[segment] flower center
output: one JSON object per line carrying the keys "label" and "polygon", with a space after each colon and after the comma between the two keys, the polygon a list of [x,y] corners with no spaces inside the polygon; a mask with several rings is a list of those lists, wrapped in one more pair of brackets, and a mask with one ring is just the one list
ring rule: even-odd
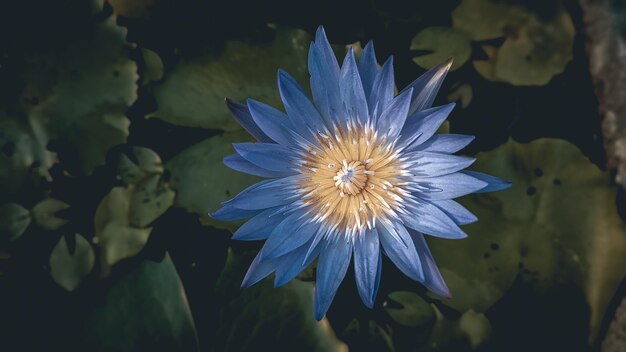
{"label": "flower center", "polygon": [[361,161],[353,161],[349,163],[345,160],[343,162],[343,166],[333,178],[336,187],[344,194],[355,195],[361,192],[366,185],[368,180],[365,167]]}
{"label": "flower center", "polygon": [[308,206],[317,221],[322,221],[339,232],[355,233],[367,227],[371,228],[375,226],[377,219],[395,217],[403,199],[408,193],[403,187],[402,175],[407,172],[398,154],[390,143],[377,137],[373,130],[359,127],[346,131],[338,129],[331,135],[319,135],[318,143],[302,153],[301,172],[304,177],[300,181],[302,202]]}

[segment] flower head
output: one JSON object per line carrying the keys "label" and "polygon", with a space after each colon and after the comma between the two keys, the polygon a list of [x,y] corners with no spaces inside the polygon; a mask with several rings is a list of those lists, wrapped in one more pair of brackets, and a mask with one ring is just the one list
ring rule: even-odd
{"label": "flower head", "polygon": [[223,207],[211,215],[220,220],[250,219],[234,233],[233,238],[240,240],[267,240],[250,267],[241,286],[251,285],[275,272],[275,285],[280,286],[290,281],[318,257],[315,299],[315,315],[318,320],[325,315],[354,255],[354,269],[359,295],[368,307],[373,306],[379,285],[382,253],[386,254],[403,273],[440,295],[450,296],[428,247],[423,234],[452,239],[467,237],[458,226],[476,221],[476,217],[452,199],[470,193],[494,191],[508,187],[509,183],[485,174],[463,170],[474,162],[473,158],[451,155],[472,142],[473,136],[435,133],[451,111],[454,104],[430,108],[452,62],[447,62],[430,70],[394,96],[395,85],[391,57],[379,69],[371,41],[365,48],[358,64],[351,49],[340,68],[323,30],[320,26],[310,48],[308,62],[313,103],[293,78],[285,72],[278,71],[278,85],[286,113],[251,99],[244,105],[227,100],[227,104],[236,119],[259,142],[233,144],[237,153],[224,159],[225,164],[236,170],[270,179],[251,186],[232,199],[223,203]]}

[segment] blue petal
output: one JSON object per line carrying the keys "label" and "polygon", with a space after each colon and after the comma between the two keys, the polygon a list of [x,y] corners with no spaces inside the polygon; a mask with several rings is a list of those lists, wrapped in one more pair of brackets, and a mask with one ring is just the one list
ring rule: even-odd
{"label": "blue petal", "polygon": [[259,142],[264,142],[269,143],[273,142],[271,138],[266,135],[256,124],[253,119],[246,105],[235,102],[233,100],[226,98],[225,102],[235,119],[239,124]]}
{"label": "blue petal", "polygon": [[355,122],[359,122],[364,126],[369,120],[369,116],[368,107],[362,84],[356,64],[353,50],[351,47],[346,56],[342,66],[340,78],[340,95],[349,117]]}
{"label": "blue petal", "polygon": [[429,290],[442,297],[451,298],[450,292],[444,280],[443,279],[425,239],[423,234],[414,231],[410,231],[411,237],[413,238],[414,244],[420,258],[424,273],[424,279],[423,283]]}
{"label": "blue petal", "polygon": [[346,238],[341,238],[332,242],[327,242],[326,247],[322,249],[318,262],[316,273],[315,306],[315,317],[317,321],[321,320],[326,313],[333,299],[340,284],[345,276],[352,254],[352,242]]}
{"label": "blue petal", "polygon": [[281,97],[288,116],[292,124],[297,130],[299,134],[311,142],[315,143],[317,138],[317,132],[322,132],[327,130],[321,116],[294,78],[284,71],[279,69],[278,74],[278,84]]}
{"label": "blue petal", "polygon": [[452,64],[452,60],[449,60],[444,63],[432,68],[402,90],[404,91],[413,88],[412,100],[409,112],[411,114],[431,107],[434,101],[439,89],[449,70]]}
{"label": "blue petal", "polygon": [[375,54],[373,42],[369,41],[365,47],[361,55],[358,65],[359,74],[361,79],[364,91],[366,97],[369,98],[376,78],[378,75],[378,65]]}
{"label": "blue petal", "polygon": [[286,147],[277,144],[263,143],[234,143],[233,146],[239,155],[259,167],[267,169],[272,171],[276,171],[291,175],[298,173],[298,159],[294,153]]}
{"label": "blue petal", "polygon": [[223,161],[225,165],[234,170],[257,176],[269,178],[285,177],[286,176],[292,175],[296,172],[282,172],[269,170],[255,165],[248,161],[238,154],[231,154],[233,155],[226,156]]}
{"label": "blue petal", "polygon": [[412,181],[416,183],[421,187],[427,188],[419,192],[419,197],[429,200],[438,200],[451,199],[475,192],[484,189],[487,185],[487,183],[478,179],[460,172],[441,176],[428,178],[413,178]]}
{"label": "blue petal", "polygon": [[[387,255],[398,268],[406,275],[412,279],[418,281],[423,281],[424,277],[422,266],[412,240],[405,227],[401,224],[396,224],[392,226],[380,223],[383,225],[378,227],[380,241]],[[403,241],[399,241],[390,233],[395,231]]]}
{"label": "blue petal", "polygon": [[478,172],[472,171],[462,171],[464,173],[487,183],[486,187],[474,192],[477,193],[481,193],[498,191],[502,190],[507,189],[512,185],[511,182],[501,179],[497,177]]}
{"label": "blue petal", "polygon": [[268,105],[256,101],[252,99],[248,99],[247,101],[250,112],[257,125],[270,137],[276,142],[282,145],[293,145],[293,133],[294,128],[287,116],[287,115]]}
{"label": "blue petal", "polygon": [[395,83],[393,69],[393,57],[389,57],[383,65],[380,72],[375,79],[373,85],[368,101],[369,103],[368,107],[371,114],[372,118],[376,119],[384,111],[391,100],[393,99],[395,90]]}
{"label": "blue petal", "polygon": [[363,302],[367,307],[372,308],[375,300],[380,280],[380,274],[382,265],[382,261],[380,253],[380,244],[378,231],[375,229],[365,231],[358,235],[354,242],[354,265],[356,282],[359,294]]}
{"label": "blue petal", "polygon": [[[327,64],[320,49],[317,44],[313,43],[310,48],[309,52],[308,63],[309,71],[311,76],[310,80],[310,84],[314,102],[323,118],[329,128],[336,124],[345,127],[345,120],[343,120],[342,105],[340,98],[339,87],[339,70],[335,71],[332,67]],[[336,60],[333,53],[333,59],[336,65]]]}
{"label": "blue petal", "polygon": [[286,254],[307,243],[313,236],[319,227],[319,223],[306,222],[301,218],[307,215],[302,212],[297,211],[286,217],[279,225],[275,228],[264,245],[263,250],[265,258],[275,258]]}
{"label": "blue petal", "polygon": [[274,271],[275,271],[279,262],[275,259],[271,260],[266,260],[262,259],[262,252],[259,252],[251,264],[242,282],[241,287],[244,288],[249,287],[253,285],[269,275]]}
{"label": "blue petal", "polygon": [[441,200],[431,202],[438,207],[448,215],[456,224],[461,225],[469,224],[477,221],[479,219],[477,217],[464,207],[455,201],[453,200]]}
{"label": "blue petal", "polygon": [[328,67],[330,71],[331,77],[334,77],[337,82],[340,74],[340,70],[338,62],[327,38],[324,28],[321,26],[319,26],[316,32],[315,44],[319,51],[323,60],[324,66]]}
{"label": "blue petal", "polygon": [[468,237],[447,214],[436,206],[428,202],[419,200],[408,201],[406,207],[408,212],[400,214],[401,219],[406,226],[417,231],[437,237],[452,239],[458,239]]}
{"label": "blue petal", "polygon": [[414,150],[418,146],[425,142],[433,136],[441,125],[446,119],[455,106],[455,103],[450,103],[445,105],[421,111],[410,116],[406,120],[405,125],[401,132],[402,137],[400,138],[399,143],[403,145],[406,144],[408,139],[413,139],[412,137],[417,135],[418,137],[408,145],[407,150]]}
{"label": "blue petal", "polygon": [[435,134],[429,139],[425,142],[413,149],[415,150],[422,151],[438,152],[443,153],[453,153],[457,152],[465,147],[471,143],[476,137],[468,135],[452,134]]}
{"label": "blue petal", "polygon": [[408,155],[414,157],[410,160],[417,163],[409,168],[413,176],[422,177],[435,177],[453,173],[466,168],[472,164],[477,159],[469,157],[438,153],[426,152],[409,153]]}
{"label": "blue petal", "polygon": [[264,210],[264,211],[250,219],[236,230],[231,239],[249,241],[267,239],[277,225],[284,220],[285,216],[279,213],[275,208]]}
{"label": "blue petal", "polygon": [[295,200],[298,193],[284,184],[295,181],[291,176],[286,178],[275,179],[260,182],[245,189],[232,199],[222,204],[224,205],[246,210],[250,210],[265,209],[291,203]]}
{"label": "blue petal", "polygon": [[[312,249],[311,255],[309,255],[306,259],[305,256],[309,247],[308,245],[304,245],[293,251],[281,258],[275,273],[274,287],[280,287],[292,280],[312,263],[314,259],[316,259],[319,254],[321,246],[317,245]],[[312,240],[307,244],[312,244]]]}
{"label": "blue petal", "polygon": [[215,212],[207,214],[217,220],[224,221],[228,221],[239,220],[252,217],[256,215],[262,211],[260,210],[247,210],[236,208],[233,206],[228,204],[223,206]]}
{"label": "blue petal", "polygon": [[377,120],[377,130],[380,134],[384,134],[388,136],[390,140],[395,140],[396,136],[400,133],[406,121],[411,95],[411,90],[409,90],[395,97],[383,112]]}

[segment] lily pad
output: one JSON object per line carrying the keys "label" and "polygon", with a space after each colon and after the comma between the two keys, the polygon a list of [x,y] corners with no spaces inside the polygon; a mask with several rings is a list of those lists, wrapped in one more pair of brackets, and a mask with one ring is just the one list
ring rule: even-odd
{"label": "lily pad", "polygon": [[49,230],[56,230],[68,222],[68,220],[57,217],[55,213],[70,207],[67,203],[51,198],[47,198],[39,202],[33,207],[32,212],[36,223],[43,228]]}
{"label": "lily pad", "polygon": [[226,97],[238,100],[253,98],[278,107],[280,100],[276,80],[277,70],[281,67],[303,83],[309,81],[306,66],[308,49],[311,37],[305,32],[297,29],[279,28],[271,45],[253,45],[241,42],[228,42],[224,50],[219,56],[211,55],[190,59],[181,59],[161,84],[154,87],[154,95],[158,106],[157,111],[147,117],[156,117],[176,125],[233,131],[241,128],[231,116],[223,101]]}
{"label": "lily pad", "polygon": [[571,18],[567,11],[562,7],[548,20],[543,20],[522,6],[507,4],[490,0],[465,0],[452,12],[453,28],[466,33],[472,40],[479,41],[504,37],[504,43],[493,52],[487,52],[489,60],[478,60],[474,62],[475,69],[486,79],[497,81],[502,81],[517,85],[545,85],[556,75],[562,73],[573,54],[573,42],[575,34],[575,29]]}
{"label": "lily pad", "polygon": [[161,183],[161,175],[154,175],[135,186],[130,186],[130,189],[133,191],[131,201],[130,210],[130,224],[135,227],[141,228],[147,226],[164,213],[174,202],[175,196],[175,192],[169,188],[167,184]]}
{"label": "lily pad", "polygon": [[154,175],[159,175],[163,174],[164,170],[163,164],[159,155],[151,149],[142,147],[132,147],[132,155],[121,154],[118,167],[118,174],[126,184],[136,184],[145,179]]}
{"label": "lily pad", "polygon": [[111,266],[121,260],[138,254],[143,248],[148,240],[151,230],[148,226],[166,211],[174,203],[175,193],[162,178],[164,169],[161,159],[155,152],[147,148],[133,147],[131,156],[121,155],[118,167],[119,177],[128,185],[124,187],[114,187],[97,208],[94,221],[95,225],[95,232],[94,241],[102,251],[101,261],[103,275],[108,275]]}
{"label": "lily pad", "polygon": [[548,290],[556,284],[571,283],[579,285],[584,292],[591,311],[590,329],[593,337],[597,331],[605,309],[619,283],[626,274],[626,227],[620,219],[615,208],[616,189],[611,183],[610,175],[593,164],[573,145],[565,141],[553,139],[540,139],[528,144],[522,144],[512,141],[492,151],[477,155],[476,169],[512,181],[513,185],[509,190],[493,193],[477,194],[461,199],[461,203],[478,216],[479,222],[464,227],[469,238],[455,241],[428,238],[431,248],[454,297],[442,302],[462,312],[472,309],[482,313],[497,301],[516,279],[520,279],[540,290]]}
{"label": "lily pad", "polygon": [[41,132],[43,127],[39,121],[26,120],[15,116],[10,116],[0,110],[0,195],[10,195],[14,194],[25,186],[36,185],[41,182],[53,180],[48,170],[57,160],[56,154],[46,149],[48,141],[48,136]]}
{"label": "lily pad", "polygon": [[450,58],[454,59],[450,70],[454,70],[462,66],[469,58],[471,54],[471,49],[469,36],[463,32],[454,28],[442,27],[429,27],[419,32],[412,40],[410,50],[416,50],[427,51],[427,54],[412,58],[416,64],[425,69],[429,69],[438,65]]}
{"label": "lily pad", "polygon": [[131,214],[131,201],[133,197],[134,189],[130,187],[126,188],[120,187],[115,187],[111,191],[101,202],[96,210],[95,219],[95,235],[93,241],[102,251],[101,259],[102,275],[107,276],[110,272],[111,266],[121,260],[138,254],[147,242],[152,228],[137,228],[132,226],[130,222]]}
{"label": "lily pad", "polygon": [[249,141],[251,137],[245,132],[241,131],[213,137],[192,146],[167,162],[166,167],[172,175],[170,183],[177,193],[175,204],[193,213],[199,214],[203,223],[234,230],[241,224],[234,222],[219,222],[209,217],[207,213],[216,211],[222,202],[234,196],[248,186],[262,179],[230,169],[223,164],[223,158],[235,152],[231,144],[235,142]]}
{"label": "lily pad", "polygon": [[469,310],[462,315],[458,322],[461,333],[466,336],[473,350],[486,342],[489,338],[492,332],[491,325],[489,321],[485,315],[481,313],[477,313],[473,310]]}
{"label": "lily pad", "polygon": [[108,2],[111,6],[116,14],[127,17],[138,18],[146,18],[150,16],[151,11],[156,4],[157,0],[108,0]]}
{"label": "lily pad", "polygon": [[361,320],[354,318],[356,319],[351,320],[342,333],[341,338],[354,350],[363,350],[365,349],[380,352],[394,352],[394,342],[391,334],[391,330],[387,324],[380,325],[379,323],[373,320],[359,321]]}
{"label": "lily pad", "polygon": [[141,76],[141,81],[142,87],[152,82],[160,81],[164,75],[164,65],[162,60],[158,54],[151,50],[145,48],[141,48],[141,51],[144,64],[144,69]]}
{"label": "lily pad", "polygon": [[314,287],[312,283],[295,280],[279,288],[274,288],[269,278],[251,287],[243,289],[238,288],[254,256],[245,254],[235,255],[230,251],[225,268],[218,282],[216,292],[220,301],[220,325],[211,344],[218,351],[263,351],[268,350],[293,351],[297,350],[308,351],[328,351],[347,352],[347,346],[336,338],[326,318],[319,322],[314,319],[313,310]]}
{"label": "lily pad", "polygon": [[401,307],[397,308],[388,306],[384,308],[394,321],[402,325],[410,327],[417,327],[422,326],[430,322],[434,319],[434,313],[432,307],[418,295],[416,293],[407,291],[397,291],[389,294],[389,299],[399,304]]}
{"label": "lily pad", "polygon": [[29,211],[18,204],[11,203],[0,204],[0,243],[4,243],[16,240],[20,237],[29,225],[31,221],[31,216]]}
{"label": "lily pad", "polygon": [[55,282],[68,291],[72,291],[77,288],[83,278],[90,273],[93,268],[95,261],[95,254],[90,244],[82,235],[75,234],[75,246],[73,252],[69,249],[66,238],[63,236],[51,252],[49,259],[51,275]]}
{"label": "lily pad", "polygon": [[[78,160],[77,165],[71,165],[70,170],[89,175],[96,166],[104,164],[107,150],[116,145],[124,143],[128,135],[129,122],[124,113],[137,98],[137,66],[128,56],[129,44],[125,42],[126,30],[116,24],[115,15],[107,19],[94,25],[90,33],[55,49],[53,52],[40,53],[25,57],[25,70],[22,76],[24,87],[20,99],[22,109],[27,116],[28,126],[23,127],[31,136],[39,148],[46,146],[49,141],[55,141],[56,145],[69,160]],[[42,155],[41,151],[37,150],[37,154]]]}
{"label": "lily pad", "polygon": [[98,300],[98,304],[94,310],[89,312],[84,324],[86,345],[84,350],[101,351],[198,351],[197,336],[193,319],[187,300],[184,287],[170,258],[168,254],[160,263],[145,261],[129,272],[125,272]]}

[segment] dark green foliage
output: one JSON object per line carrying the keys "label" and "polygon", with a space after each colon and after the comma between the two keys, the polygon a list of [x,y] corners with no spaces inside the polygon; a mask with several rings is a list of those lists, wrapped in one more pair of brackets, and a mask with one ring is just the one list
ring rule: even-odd
{"label": "dark green foliage", "polygon": [[[597,105],[585,55],[580,11],[575,1],[336,1],[301,2],[128,0],[54,2],[29,0],[16,2],[0,13],[0,295],[0,336],[8,350],[147,351],[347,351],[470,351],[584,350],[604,336],[616,290],[626,274],[626,228],[616,209],[617,191],[606,169]],[[479,137],[463,153],[477,156],[476,169],[514,181],[511,190],[461,200],[481,220],[464,228],[470,237],[459,241],[428,240],[454,298],[438,298],[403,276],[385,260],[381,288],[373,310],[363,308],[349,273],[323,322],[313,320],[314,270],[310,269],[294,281],[276,290],[269,279],[243,291],[239,286],[259,243],[230,243],[229,234],[241,224],[215,222],[207,214],[259,178],[229,170],[220,160],[233,151],[231,143],[252,140],[230,116],[222,100],[255,98],[280,108],[275,71],[280,67],[290,72],[308,90],[307,51],[312,32],[323,23],[338,55],[351,44],[356,50],[374,38],[379,62],[393,54],[399,90],[428,68],[451,56],[457,60],[435,103],[459,102],[446,129]],[[618,2],[609,0],[621,20],[624,10]]]}

